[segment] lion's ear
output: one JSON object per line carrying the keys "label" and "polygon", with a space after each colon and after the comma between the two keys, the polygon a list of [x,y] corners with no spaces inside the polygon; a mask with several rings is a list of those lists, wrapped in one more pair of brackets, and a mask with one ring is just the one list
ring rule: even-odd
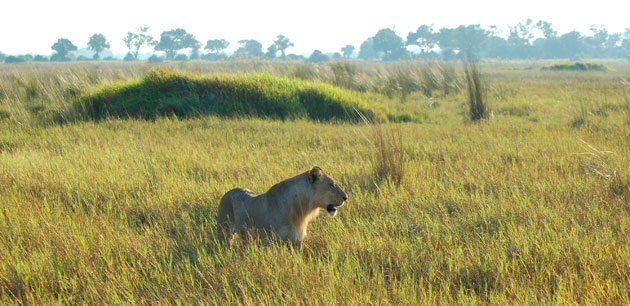
{"label": "lion's ear", "polygon": [[315,183],[323,174],[323,172],[321,168],[317,166],[315,166],[309,171],[308,176],[310,184],[311,183]]}

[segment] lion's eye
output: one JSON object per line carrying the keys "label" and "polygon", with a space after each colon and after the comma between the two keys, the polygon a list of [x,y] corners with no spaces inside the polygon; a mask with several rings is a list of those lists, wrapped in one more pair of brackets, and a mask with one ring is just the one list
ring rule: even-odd
{"label": "lion's eye", "polygon": [[332,188],[335,188],[335,185],[332,183],[328,185]]}

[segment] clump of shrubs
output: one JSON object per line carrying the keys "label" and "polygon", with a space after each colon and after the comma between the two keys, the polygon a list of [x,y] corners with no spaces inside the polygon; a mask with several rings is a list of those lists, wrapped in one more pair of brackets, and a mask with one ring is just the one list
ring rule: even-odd
{"label": "clump of shrubs", "polygon": [[596,63],[586,62],[587,63],[579,62],[574,62],[572,63],[561,63],[549,65],[542,67],[542,70],[560,71],[564,70],[575,71],[606,71],[610,69],[605,65],[600,63]]}
{"label": "clump of shrubs", "polygon": [[164,68],[159,68],[149,72],[144,79],[112,84],[78,98],[74,109],[86,119],[100,119],[108,117],[129,117],[151,119],[161,116],[171,116],[186,117],[210,114],[229,117],[248,116],[283,119],[300,118],[307,118],[324,121],[359,121],[357,113],[361,113],[371,120],[380,121],[408,121],[414,118],[392,113],[386,108],[367,104],[357,96],[357,92],[347,90],[328,84],[283,78],[265,74],[242,74],[236,75],[224,74],[203,76],[180,73]]}

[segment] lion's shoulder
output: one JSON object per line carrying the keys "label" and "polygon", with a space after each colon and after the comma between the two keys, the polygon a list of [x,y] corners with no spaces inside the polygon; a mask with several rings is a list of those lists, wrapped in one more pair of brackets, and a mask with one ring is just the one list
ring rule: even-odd
{"label": "lion's shoulder", "polygon": [[294,177],[286,179],[275,184],[266,192],[266,196],[267,200],[270,205],[276,205],[281,202],[285,202],[296,195],[300,194],[299,195],[303,196],[308,194],[306,187],[308,187],[304,183],[307,179],[307,173],[303,173]]}

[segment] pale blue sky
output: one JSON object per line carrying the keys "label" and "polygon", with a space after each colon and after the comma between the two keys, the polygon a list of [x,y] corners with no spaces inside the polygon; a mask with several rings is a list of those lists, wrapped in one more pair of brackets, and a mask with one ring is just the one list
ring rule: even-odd
{"label": "pale blue sky", "polygon": [[336,52],[346,44],[353,44],[357,49],[361,42],[381,28],[393,27],[402,38],[422,24],[434,24],[434,28],[451,27],[463,24],[497,25],[501,30],[526,18],[541,19],[551,22],[559,33],[564,33],[575,29],[587,35],[589,26],[594,24],[607,26],[610,32],[621,32],[625,28],[630,28],[629,8],[630,2],[620,0],[572,1],[532,0],[527,1],[489,0],[459,1],[446,0],[440,1],[343,1],[339,0],[299,1],[276,0],[272,1],[247,1],[243,0],[201,1],[115,0],[94,2],[74,0],[44,1],[13,0],[3,2],[0,9],[0,51],[9,54],[33,53],[52,54],[50,47],[60,37],[67,38],[80,48],[85,48],[89,36],[95,33],[102,33],[109,39],[113,53],[123,53],[127,50],[121,40],[127,32],[143,24],[149,25],[153,36],[157,38],[162,31],[180,27],[195,35],[201,42],[215,38],[224,38],[231,43],[229,50],[237,48],[237,41],[243,39],[255,39],[261,42],[265,50],[277,34],[282,34],[294,41],[295,47],[288,49],[289,53],[310,53],[316,48],[326,52]]}

